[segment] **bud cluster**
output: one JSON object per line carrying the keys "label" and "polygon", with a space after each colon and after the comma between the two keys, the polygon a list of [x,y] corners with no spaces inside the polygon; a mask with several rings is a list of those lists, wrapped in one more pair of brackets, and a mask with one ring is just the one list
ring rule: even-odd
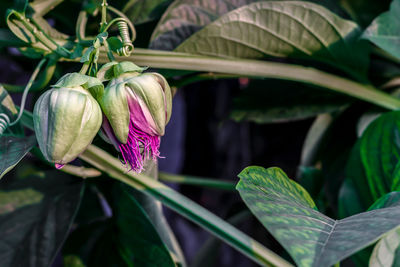
{"label": "bud cluster", "polygon": [[[36,135],[41,151],[47,160],[54,163],[59,168],[78,157],[87,147],[91,142],[98,131],[101,137],[113,145],[122,155],[123,162],[132,170],[138,172],[142,171],[145,160],[159,157],[160,136],[164,135],[165,127],[171,117],[172,101],[172,96],[170,87],[164,77],[157,73],[142,73],[144,69],[130,62],[112,62],[103,66],[99,71],[96,78],[76,73],[67,74],[63,77],[49,90],[44,93],[35,104],[34,113],[34,123]],[[104,89],[103,81],[109,81]]]}

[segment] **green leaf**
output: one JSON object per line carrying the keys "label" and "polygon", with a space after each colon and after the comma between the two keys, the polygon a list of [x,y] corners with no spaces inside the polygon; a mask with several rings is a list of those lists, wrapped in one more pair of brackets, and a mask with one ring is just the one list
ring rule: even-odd
{"label": "green leaf", "polygon": [[17,165],[20,160],[29,152],[36,143],[36,139],[34,135],[29,137],[22,137],[4,136],[0,137],[0,179],[8,172]]}
{"label": "green leaf", "polygon": [[400,59],[400,19],[398,15],[400,11],[400,0],[393,0],[389,11],[382,14],[374,20],[371,24],[365,31],[362,38],[365,38],[392,55],[398,59]]}
{"label": "green leaf", "polygon": [[175,0],[168,8],[160,20],[156,28],[153,32],[151,39],[151,46],[157,49],[168,50],[172,50],[174,49],[187,38],[194,33],[215,20],[220,16],[227,13],[232,10],[244,5],[250,4],[253,0],[241,0],[237,1],[225,0],[212,0],[211,2],[208,0]]}
{"label": "green leaf", "polygon": [[[179,0],[175,0],[164,13],[152,35],[151,40],[151,47],[156,49],[167,50],[173,50],[186,39],[196,32],[217,19],[221,16],[229,12],[242,6],[257,2],[257,0]],[[307,2],[314,2],[324,6],[333,12],[337,13],[340,15],[345,15],[345,12],[339,7],[335,1],[327,0],[310,0]]]}
{"label": "green leaf", "polygon": [[281,244],[293,258],[298,266],[330,266],[346,258],[361,249],[376,241],[385,233],[397,227],[400,223],[400,209],[394,207],[376,210],[358,214],[341,220],[334,220],[317,211],[315,205],[306,191],[296,183],[288,178],[284,172],[278,168],[248,167],[239,174],[240,180],[237,187],[242,198],[250,209],[262,223]]}
{"label": "green leaf", "polygon": [[223,16],[193,35],[175,49],[175,51],[210,56],[234,58],[246,58],[250,59],[263,58],[267,56],[304,58],[318,60],[337,67],[359,78],[364,75],[368,67],[368,50],[365,45],[358,40],[361,33],[360,29],[354,22],[343,19],[321,6],[307,2],[285,1],[267,1],[254,3],[237,9]]}
{"label": "green leaf", "polygon": [[2,236],[0,243],[0,251],[1,265],[5,267],[20,266],[50,266],[70,230],[75,215],[79,205],[83,186],[82,179],[73,178],[58,171],[37,171],[24,165],[25,169],[15,177],[8,177],[7,183],[2,183],[0,187],[0,229]]}
{"label": "green leaf", "polygon": [[377,119],[372,122],[364,132],[360,142],[360,153],[368,183],[372,196],[375,200],[389,192],[400,189],[400,188],[392,188],[396,167],[400,159],[400,110],[383,114]]}
{"label": "green leaf", "polygon": [[400,192],[391,192],[387,194],[378,199],[368,210],[380,209],[382,208],[395,207],[400,205]]}

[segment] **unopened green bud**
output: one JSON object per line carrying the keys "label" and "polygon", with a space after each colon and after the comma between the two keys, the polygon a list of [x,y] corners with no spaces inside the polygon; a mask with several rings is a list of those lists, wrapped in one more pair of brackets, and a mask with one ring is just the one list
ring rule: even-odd
{"label": "unopened green bud", "polygon": [[97,133],[102,123],[102,115],[100,106],[88,90],[91,90],[97,94],[101,95],[103,90],[101,82],[95,78],[84,75],[73,73],[65,76],[51,89],[45,92],[37,101],[34,108],[34,124],[36,136],[41,150],[47,160],[55,163],[58,168],[73,160],[82,153],[91,142]]}

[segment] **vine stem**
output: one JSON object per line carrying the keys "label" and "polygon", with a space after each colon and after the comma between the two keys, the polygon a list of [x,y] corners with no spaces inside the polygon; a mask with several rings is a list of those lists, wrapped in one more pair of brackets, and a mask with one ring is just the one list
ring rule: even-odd
{"label": "vine stem", "polygon": [[81,74],[86,74],[89,68],[90,62],[88,61],[84,63],[81,68],[79,72]]}
{"label": "vine stem", "polygon": [[85,152],[80,155],[80,158],[106,173],[111,177],[124,183],[160,201],[165,205],[197,224],[209,231],[246,255],[251,259],[261,265],[285,267],[292,265],[282,258],[228,223],[184,196],[159,182],[144,175],[131,172],[127,172],[119,160],[113,157],[104,151],[95,146],[90,145]]}
{"label": "vine stem", "polygon": [[46,58],[43,58],[38,64],[32,74],[24,90],[22,97],[20,108],[18,116],[13,122],[8,125],[11,126],[12,126],[16,124],[20,119],[23,113],[26,101],[27,95],[40,70],[43,65],[46,61]]}
{"label": "vine stem", "polygon": [[[258,60],[232,59],[209,57],[182,53],[144,49],[137,48],[131,56],[127,57],[116,56],[117,61],[129,60],[137,64],[156,68],[169,69],[198,71],[238,75],[240,77],[255,77],[270,78],[294,81],[314,85],[321,89],[326,89],[353,97],[376,105],[391,110],[396,110],[400,109],[400,100],[369,85],[360,83],[309,67],[292,64],[273,62]],[[107,62],[106,54],[100,54],[99,61],[101,63]]]}
{"label": "vine stem", "polygon": [[108,5],[107,0],[103,0],[102,5],[102,17],[100,25],[100,32],[103,32],[105,27],[107,26],[107,7]]}

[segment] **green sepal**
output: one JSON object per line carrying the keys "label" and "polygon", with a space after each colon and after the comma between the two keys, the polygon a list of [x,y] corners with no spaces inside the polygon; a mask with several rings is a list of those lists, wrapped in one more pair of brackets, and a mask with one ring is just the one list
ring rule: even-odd
{"label": "green sepal", "polygon": [[116,78],[120,77],[122,74],[129,73],[135,73],[139,74],[146,70],[149,67],[140,67],[133,63],[129,61],[125,61],[121,62],[110,62],[106,64],[101,67],[97,74],[97,78],[98,78],[103,81],[107,81]]}
{"label": "green sepal", "polygon": [[114,79],[114,71],[113,67],[119,63],[117,62],[113,62],[115,61],[104,64],[98,71],[96,76],[99,80],[103,81],[107,81],[112,79],[113,77]]}
{"label": "green sepal", "polygon": [[89,91],[95,99],[99,99],[103,96],[104,92],[104,86],[102,82],[98,79],[97,78],[78,73],[69,73],[60,78],[59,80],[56,84],[51,87],[58,88],[72,88],[76,87],[81,86]]}
{"label": "green sepal", "polygon": [[98,98],[98,101],[112,128],[116,137],[121,143],[125,144],[127,140],[129,132],[130,113],[128,104],[127,99],[125,87],[125,82],[121,82],[118,80],[113,80],[107,87],[102,98]]}
{"label": "green sepal", "polygon": [[148,68],[149,67],[140,67],[133,63],[129,61],[123,61],[113,67],[114,69],[114,73],[115,77],[118,77],[125,73],[134,72],[142,73],[142,72]]}

